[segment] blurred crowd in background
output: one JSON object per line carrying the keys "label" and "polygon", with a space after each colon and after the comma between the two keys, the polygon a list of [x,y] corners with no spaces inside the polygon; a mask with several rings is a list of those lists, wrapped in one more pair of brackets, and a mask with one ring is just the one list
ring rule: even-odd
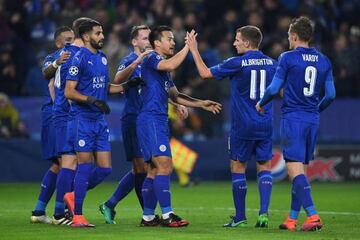
{"label": "blurred crowd in background", "polygon": [[[276,59],[280,54],[288,49],[287,32],[291,18],[303,15],[309,16],[315,24],[314,46],[328,56],[332,62],[337,93],[337,97],[360,97],[360,1],[356,0],[219,0],[62,0],[27,0],[0,0],[0,91],[10,96],[41,96],[47,84],[42,77],[40,66],[46,54],[55,51],[53,35],[56,28],[63,25],[71,26],[72,21],[77,17],[84,16],[94,18],[103,24],[106,41],[103,50],[109,59],[110,77],[114,76],[120,59],[128,54],[131,50],[129,46],[130,29],[134,25],[146,24],[150,26],[157,25],[167,25],[172,26],[178,49],[183,48],[185,32],[194,29],[198,32],[199,49],[206,64],[210,67],[235,54],[233,44],[236,28],[245,25],[255,25],[261,29],[264,37],[261,48],[264,53]],[[213,80],[203,82],[199,78],[190,53],[182,66],[174,74],[174,81],[180,90],[199,98],[210,98],[216,101],[222,101],[230,95],[228,79],[221,82]],[[206,137],[218,136],[223,134],[222,116],[211,116],[203,111],[190,113],[190,118],[184,122],[173,118],[172,127],[175,135]]]}

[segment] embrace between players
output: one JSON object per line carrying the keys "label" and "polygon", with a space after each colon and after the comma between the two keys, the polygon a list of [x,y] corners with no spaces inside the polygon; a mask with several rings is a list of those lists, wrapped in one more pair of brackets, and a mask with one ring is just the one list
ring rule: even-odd
{"label": "embrace between players", "polygon": [[[313,32],[313,27],[309,19],[301,17],[292,21],[288,32],[291,51],[281,54],[278,62],[263,54],[259,49],[262,39],[262,32],[256,26],[245,26],[237,29],[234,44],[239,56],[230,58],[218,65],[208,68],[203,61],[198,50],[195,30],[186,34],[184,47],[176,54],[174,36],[170,27],[158,26],[151,29],[144,25],[134,27],[131,33],[131,43],[134,50],[120,62],[113,84],[109,81],[107,57],[100,50],[104,44],[104,34],[100,23],[87,17],[74,20],[73,28],[75,42],[58,51],[54,61],[48,67],[55,76],[54,83],[53,119],[55,126],[56,155],[60,161],[56,185],[57,192],[54,217],[51,222],[55,224],[66,224],[75,227],[95,227],[83,217],[82,208],[86,192],[101,183],[111,172],[111,161],[109,131],[104,115],[111,112],[106,102],[108,94],[125,93],[125,109],[121,120],[123,138],[127,159],[132,162],[133,167],[120,181],[112,196],[98,207],[108,224],[115,224],[115,207],[134,187],[143,211],[140,226],[151,226],[184,227],[190,223],[173,212],[171,201],[170,178],[173,168],[169,140],[168,117],[168,102],[174,105],[183,118],[187,117],[187,107],[198,107],[216,114],[222,109],[221,104],[210,100],[195,99],[178,91],[169,74],[178,68],[190,51],[202,79],[214,78],[218,80],[229,77],[231,81],[232,126],[229,141],[229,152],[233,191],[233,197],[236,213],[224,227],[242,227],[247,225],[245,210],[245,200],[247,189],[245,171],[247,162],[255,156],[257,163],[260,209],[256,227],[268,227],[268,212],[272,187],[270,164],[272,157],[272,99],[282,89],[283,100],[281,130],[283,154],[292,184],[290,214],[280,228],[295,231],[301,206],[305,209],[308,217],[300,229],[307,231],[320,229],[323,224],[312,201],[309,182],[306,177],[306,167],[313,156],[319,122],[319,113],[331,103],[335,96],[331,65],[328,59],[309,45]],[[31,218],[31,222],[50,222],[44,211],[52,193],[41,193],[37,205]],[[154,213],[158,202],[162,212],[161,218]],[[320,91],[325,85],[325,95],[320,102]],[[67,215],[64,202],[71,213]]]}

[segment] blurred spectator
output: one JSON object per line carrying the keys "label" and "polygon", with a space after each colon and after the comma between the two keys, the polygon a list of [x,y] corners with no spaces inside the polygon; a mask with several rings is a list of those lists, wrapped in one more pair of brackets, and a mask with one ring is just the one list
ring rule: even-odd
{"label": "blurred spectator", "polygon": [[16,67],[11,57],[10,45],[4,45],[6,46],[1,46],[0,51],[0,91],[1,91],[13,96],[18,94],[19,84],[17,83],[16,76]]}
{"label": "blurred spectator", "polygon": [[[283,52],[288,50],[287,32],[291,18],[306,14],[314,21],[315,31],[313,46],[325,53],[332,61],[338,97],[360,97],[360,36],[359,19],[360,1],[312,0],[303,1],[295,0],[288,1],[282,0],[227,0],[222,2],[210,0],[141,0],[137,1],[125,0],[121,1],[75,0],[58,1],[54,0],[16,0],[8,1],[0,0],[0,26],[2,33],[0,40],[0,90],[11,96],[41,94],[39,90],[42,82],[38,77],[39,73],[37,66],[33,66],[34,57],[41,51],[51,52],[53,32],[57,26],[65,25],[69,26],[76,17],[85,16],[97,19],[103,24],[105,36],[105,46],[103,50],[107,55],[109,60],[110,78],[114,76],[119,60],[129,52],[129,33],[132,25],[146,24],[150,26],[157,25],[170,25],[173,29],[177,51],[183,46],[186,32],[195,29],[198,33],[199,49],[206,64],[212,66],[235,54],[233,45],[235,29],[248,24],[259,26],[263,33],[262,51],[275,59]],[[198,75],[190,53],[179,69],[173,73],[175,82],[179,89],[186,89],[200,95],[206,91],[205,98],[215,98],[221,102],[229,96],[229,81],[200,83],[196,79]],[[174,122],[175,127],[182,130],[184,136],[192,131],[195,136],[202,136],[202,128],[208,136],[215,136],[221,126],[221,117],[213,122],[207,121],[213,118],[194,111],[194,119],[199,118],[192,122]]]}
{"label": "blurred spectator", "polygon": [[36,59],[36,64],[31,67],[27,74],[25,84],[25,90],[28,95],[33,96],[40,96],[44,95],[45,91],[44,90],[48,85],[47,81],[44,80],[43,75],[41,69],[41,67],[43,63],[44,58],[46,57],[46,53],[43,51],[37,54]]}
{"label": "blurred spectator", "polygon": [[28,137],[25,126],[21,120],[19,118],[19,114],[18,112],[11,103],[7,95],[3,93],[0,92],[0,137],[8,138],[13,137]]}

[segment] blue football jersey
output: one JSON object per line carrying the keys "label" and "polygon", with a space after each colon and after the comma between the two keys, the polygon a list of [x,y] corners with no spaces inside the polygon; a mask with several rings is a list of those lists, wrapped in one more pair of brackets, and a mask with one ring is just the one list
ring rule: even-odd
{"label": "blue football jersey", "polygon": [[[141,90],[141,86],[137,87],[139,88],[132,87],[134,88],[129,88],[125,93],[125,105],[122,117],[125,117],[130,115],[135,116],[137,116],[140,110],[139,93]],[[117,71],[120,72],[123,70],[136,60],[138,56],[137,56],[135,52],[131,52],[128,56],[125,57],[120,61],[119,66]],[[137,77],[141,77],[141,65],[138,65],[134,70],[129,78],[130,79]]]}
{"label": "blue football jersey", "polygon": [[67,116],[70,108],[69,100],[65,98],[64,93],[66,82],[66,78],[74,56],[80,49],[80,47],[74,46],[76,45],[66,44],[64,48],[63,48],[61,52],[70,52],[71,54],[68,60],[60,66],[59,67],[56,72],[54,83],[55,97],[53,108],[54,114],[54,116]]}
{"label": "blue football jersey", "polygon": [[140,95],[141,112],[147,113],[151,113],[155,116],[163,116],[167,117],[168,111],[168,102],[169,92],[170,88],[174,87],[174,83],[171,79],[170,72],[164,71],[158,71],[157,67],[160,61],[163,60],[163,57],[154,51],[144,58],[141,69],[141,75],[146,85],[142,87]]}
{"label": "blue football jersey", "polygon": [[[43,63],[41,68],[42,70],[42,72],[54,61],[61,55],[61,50],[58,50],[46,56]],[[47,86],[45,89],[45,100],[43,104],[42,109],[51,108],[52,108],[52,100],[50,94],[49,88]],[[48,82],[51,80],[47,80]]]}
{"label": "blue football jersey", "polygon": [[232,120],[232,131],[235,131],[240,138],[252,140],[268,138],[272,136],[272,118],[273,112],[271,103],[265,106],[265,114],[261,114],[257,112],[255,106],[258,101],[263,97],[266,87],[270,84],[275,72],[277,64],[276,61],[265,55],[260,51],[247,51],[244,55],[230,58],[219,64],[210,68],[212,75],[218,80],[229,77],[231,81],[231,98]]}
{"label": "blue football jersey", "polygon": [[299,47],[294,50],[283,53],[279,58],[279,64],[276,71],[275,77],[285,80],[283,86],[284,92],[282,109],[282,113],[285,114],[293,112],[300,112],[297,117],[304,119],[304,118],[317,119],[319,114],[318,106],[320,99],[320,92],[329,74],[332,75],[332,69],[331,64],[328,58],[313,48],[307,48]]}
{"label": "blue football jersey", "polygon": [[[94,97],[100,100],[107,101],[108,90],[109,84],[108,65],[108,61],[106,56],[100,51],[95,54],[88,49],[83,47],[76,53],[72,60],[71,66],[69,68],[66,80],[74,81],[78,82],[76,89],[81,94]],[[76,115],[80,115],[83,113],[97,116],[103,112],[95,106],[84,103],[74,102],[72,104],[72,109]]]}

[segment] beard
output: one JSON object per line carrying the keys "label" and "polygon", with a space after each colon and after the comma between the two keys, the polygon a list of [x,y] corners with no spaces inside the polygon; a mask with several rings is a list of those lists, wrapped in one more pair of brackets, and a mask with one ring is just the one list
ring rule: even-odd
{"label": "beard", "polygon": [[90,45],[94,48],[97,49],[101,49],[103,46],[104,45],[102,40],[98,42],[94,41],[96,40],[91,39],[90,41]]}

